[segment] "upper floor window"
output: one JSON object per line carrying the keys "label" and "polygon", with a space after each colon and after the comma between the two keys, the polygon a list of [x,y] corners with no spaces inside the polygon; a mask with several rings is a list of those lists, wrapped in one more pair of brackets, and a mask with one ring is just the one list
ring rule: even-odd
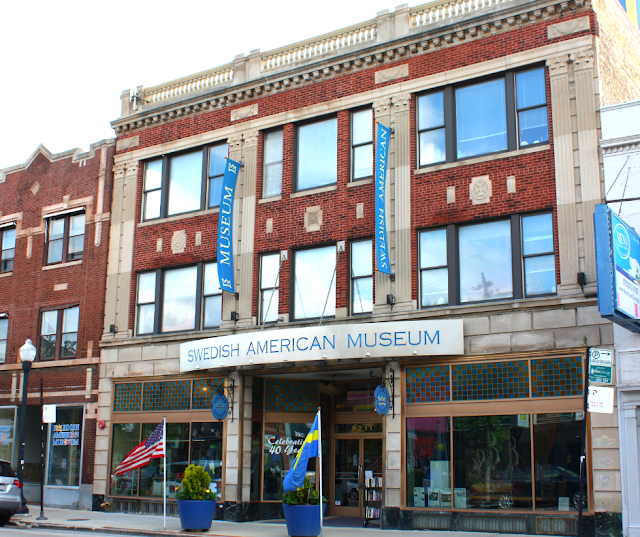
{"label": "upper floor window", "polygon": [[297,138],[296,157],[297,161],[296,172],[296,190],[299,191],[337,183],[337,117],[300,125],[297,129]]}
{"label": "upper floor window", "polygon": [[352,112],[351,117],[351,159],[352,180],[356,180],[373,177],[373,111],[370,109],[365,109]]}
{"label": "upper floor window", "polygon": [[82,214],[70,214],[58,217],[53,217],[48,220],[47,229],[47,246],[46,250],[47,254],[47,264],[51,264],[79,260],[83,257],[85,225],[85,216],[83,212]]}
{"label": "upper floor window", "polygon": [[260,324],[277,321],[279,310],[279,280],[280,256],[277,252],[276,254],[269,254],[261,256],[260,279]]}
{"label": "upper floor window", "polygon": [[76,357],[77,353],[78,328],[79,324],[79,306],[75,306],[69,308],[42,312],[41,317],[40,343],[39,360],[49,360]]}
{"label": "upper floor window", "polygon": [[266,132],[263,137],[263,172],[262,176],[263,188],[262,197],[265,198],[281,195],[282,189],[283,155],[283,129],[274,130]]}
{"label": "upper floor window", "polygon": [[510,71],[499,77],[470,84],[451,86],[417,97],[417,114],[419,163],[421,167],[444,162],[452,162],[468,158],[507,150],[511,151],[533,144],[545,143],[549,141],[545,73],[543,67],[518,72]]}
{"label": "upper floor window", "polygon": [[143,184],[143,203],[142,212],[143,220],[148,220],[202,210],[219,206],[225,167],[225,159],[228,155],[228,145],[223,143],[150,161],[146,163]]}
{"label": "upper floor window", "polygon": [[6,227],[1,229],[0,230],[0,272],[9,272],[13,270],[15,251],[15,247],[16,231],[15,227]]}
{"label": "upper floor window", "polygon": [[460,226],[450,225],[446,228],[424,231],[419,234],[421,307],[468,303],[492,300],[550,295],[556,293],[556,279],[552,213],[523,216],[514,215],[509,219]]}
{"label": "upper floor window", "polygon": [[369,313],[373,311],[373,245],[371,240],[351,242],[351,314]]}
{"label": "upper floor window", "polygon": [[136,302],[136,334],[139,335],[211,328],[220,327],[222,311],[222,292],[219,286],[216,263],[200,263],[192,266],[146,272],[138,274],[138,280]]}
{"label": "upper floor window", "polygon": [[4,363],[6,360],[6,353],[8,334],[8,323],[9,319],[5,317],[6,318],[0,318],[0,363]]}
{"label": "upper floor window", "polygon": [[331,316],[335,316],[336,292],[335,283],[336,253],[336,247],[333,245],[324,247],[296,251],[294,255],[294,296],[293,315],[296,320]]}

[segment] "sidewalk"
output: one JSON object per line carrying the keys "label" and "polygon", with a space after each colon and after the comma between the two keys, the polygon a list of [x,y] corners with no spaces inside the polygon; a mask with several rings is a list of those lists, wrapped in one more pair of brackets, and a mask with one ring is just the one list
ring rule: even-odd
{"label": "sidewalk", "polygon": [[[85,511],[66,509],[45,508],[44,513],[48,520],[41,521],[37,520],[40,513],[39,505],[29,505],[29,515],[14,515],[8,525],[19,526],[27,526],[63,530],[81,530],[90,531],[99,530],[103,532],[131,536],[143,536],[147,537],[160,536],[190,535],[195,532],[181,531],[180,520],[176,517],[166,517],[166,530],[164,530],[162,516]],[[288,537],[284,521],[262,521],[238,523],[230,522],[214,521],[211,530],[195,533],[215,537]],[[428,537],[492,537],[497,534],[501,537],[525,537],[505,534],[416,530],[417,531],[383,530],[383,537],[408,537],[428,533]],[[324,527],[323,537],[362,537],[378,534],[381,530],[376,526],[365,527]]]}

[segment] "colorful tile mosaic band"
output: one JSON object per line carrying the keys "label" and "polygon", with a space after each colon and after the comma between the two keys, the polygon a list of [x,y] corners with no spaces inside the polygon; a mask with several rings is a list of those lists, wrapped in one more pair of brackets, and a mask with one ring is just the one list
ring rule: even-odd
{"label": "colorful tile mosaic band", "polygon": [[516,361],[454,365],[452,371],[452,388],[454,401],[524,398],[529,397],[529,368],[527,360]]}
{"label": "colorful tile mosaic band", "polygon": [[265,410],[279,412],[315,412],[317,408],[317,395],[316,382],[311,381],[289,380],[275,380],[267,379],[265,389]]}
{"label": "colorful tile mosaic band", "polygon": [[141,383],[123,383],[121,384],[116,384],[114,388],[114,412],[136,412],[141,410]]}
{"label": "colorful tile mosaic band", "polygon": [[419,403],[446,402],[450,401],[450,374],[448,365],[443,365],[439,366],[433,366],[411,367],[406,369],[407,379],[406,395],[407,403]]}
{"label": "colorful tile mosaic band", "polygon": [[143,411],[165,411],[188,410],[190,405],[191,385],[191,381],[185,380],[180,381],[154,382],[145,383],[144,387],[143,402]]}
{"label": "colorful tile mosaic band", "polygon": [[576,356],[572,357],[563,357],[531,360],[532,378],[532,394],[533,398],[546,397],[573,396],[579,396],[583,395],[583,369],[581,356]]}
{"label": "colorful tile mosaic band", "polygon": [[212,379],[197,379],[193,381],[192,396],[192,410],[202,410],[211,409],[212,403],[212,398],[218,386],[224,385],[224,378],[214,378]]}

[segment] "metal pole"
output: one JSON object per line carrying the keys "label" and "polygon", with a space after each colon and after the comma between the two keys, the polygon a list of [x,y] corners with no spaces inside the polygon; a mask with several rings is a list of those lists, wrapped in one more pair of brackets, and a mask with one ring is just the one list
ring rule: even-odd
{"label": "metal pole", "polygon": [[322,498],[323,494],[322,479],[322,454],[321,431],[321,407],[318,407],[318,454],[319,459],[318,462],[319,471],[316,473],[317,477],[316,478],[319,483],[319,488],[320,500],[319,504],[320,508],[320,536],[322,537],[323,533],[323,502]]}
{"label": "metal pole", "polygon": [[44,502],[45,456],[45,437],[43,415],[43,379],[41,376],[40,381],[40,398],[41,420],[41,468],[40,491],[40,515],[36,520],[48,520],[44,513],[43,506]]}
{"label": "metal pole", "polygon": [[19,443],[18,466],[17,472],[18,474],[18,478],[21,484],[21,507],[18,513],[21,514],[28,514],[29,512],[24,494],[24,482],[23,478],[24,472],[24,461],[25,441],[26,425],[27,403],[28,381],[28,375],[31,368],[31,362],[27,360],[22,362],[23,378],[22,394],[21,415],[21,421]]}
{"label": "metal pole", "polygon": [[590,362],[590,348],[585,337],[586,351],[586,361],[584,389],[584,404],[583,423],[582,440],[580,462],[579,493],[578,508],[579,512],[578,521],[578,537],[582,537],[583,513],[583,500],[584,482],[586,471],[586,443],[587,427],[588,405],[589,374]]}

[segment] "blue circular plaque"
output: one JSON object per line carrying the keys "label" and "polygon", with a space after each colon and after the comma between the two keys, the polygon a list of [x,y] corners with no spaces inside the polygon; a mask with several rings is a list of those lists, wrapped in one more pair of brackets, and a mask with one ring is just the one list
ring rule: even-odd
{"label": "blue circular plaque", "polygon": [[212,413],[214,417],[219,420],[222,420],[226,418],[228,411],[228,402],[227,398],[224,394],[220,393],[216,393],[213,397],[212,402]]}
{"label": "blue circular plaque", "polygon": [[374,392],[374,402],[375,410],[381,415],[386,415],[389,410],[390,398],[389,393],[386,387],[382,385],[377,386]]}

